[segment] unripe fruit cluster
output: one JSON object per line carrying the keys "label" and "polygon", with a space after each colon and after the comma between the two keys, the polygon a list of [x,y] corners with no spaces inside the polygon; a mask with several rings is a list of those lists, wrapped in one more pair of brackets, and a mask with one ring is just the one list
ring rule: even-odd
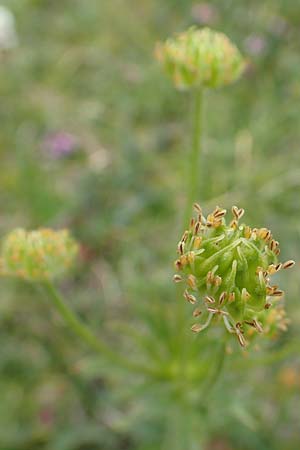
{"label": "unripe fruit cluster", "polygon": [[277,303],[283,297],[283,291],[276,285],[271,285],[270,277],[282,269],[286,269],[295,265],[294,261],[278,262],[279,244],[267,228],[252,228],[243,224],[238,223],[245,211],[235,206],[232,209],[233,218],[228,226],[225,220],[226,210],[218,207],[206,217],[203,216],[200,205],[194,204],[197,216],[191,220],[189,229],[185,231],[178,245],[179,258],[175,262],[177,273],[174,277],[174,282],[183,282],[187,285],[183,296],[192,305],[198,304],[192,315],[199,320],[191,327],[194,332],[199,332],[207,327],[211,323],[223,322],[229,332],[236,335],[240,344],[244,346],[255,332],[272,335],[279,329],[285,329],[287,321],[283,307]]}
{"label": "unripe fruit cluster", "polygon": [[245,62],[236,46],[222,33],[214,31],[208,28],[199,29],[192,27],[186,31],[157,45],[156,50],[156,57],[162,64],[166,72],[171,78],[178,89],[185,89],[206,87],[210,88],[214,88],[230,84],[239,78],[245,67]]}
{"label": "unripe fruit cluster", "polygon": [[78,250],[78,246],[67,230],[63,230],[55,231],[51,229],[41,229],[33,231],[27,231],[23,229],[15,229],[7,235],[3,242],[2,247],[0,263],[0,274],[15,276],[31,281],[43,281],[50,280],[62,275],[65,271],[69,269],[77,254]]}

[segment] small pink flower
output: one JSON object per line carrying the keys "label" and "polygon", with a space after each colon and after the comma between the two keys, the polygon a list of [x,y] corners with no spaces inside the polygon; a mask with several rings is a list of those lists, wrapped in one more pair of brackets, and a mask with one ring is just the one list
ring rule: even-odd
{"label": "small pink flower", "polygon": [[251,34],[245,39],[244,44],[245,49],[247,53],[253,56],[258,56],[264,54],[267,48],[267,43],[266,39],[262,36],[257,34]]}
{"label": "small pink flower", "polygon": [[193,5],[192,7],[191,14],[194,20],[200,24],[206,25],[210,25],[216,23],[218,19],[219,15],[217,10],[214,6],[209,4],[209,3],[204,2],[202,3],[198,3]]}
{"label": "small pink flower", "polygon": [[42,145],[45,152],[49,155],[54,158],[58,158],[66,156],[73,153],[78,147],[78,141],[76,137],[68,132],[60,131],[61,132],[52,133],[47,135]]}

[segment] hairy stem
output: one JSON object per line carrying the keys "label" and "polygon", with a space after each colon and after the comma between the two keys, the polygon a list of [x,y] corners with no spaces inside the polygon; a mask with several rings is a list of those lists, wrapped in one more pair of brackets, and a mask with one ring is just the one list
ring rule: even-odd
{"label": "hairy stem", "polygon": [[51,299],[54,306],[66,324],[72,329],[73,333],[79,337],[83,341],[92,349],[104,357],[113,364],[125,369],[136,372],[149,375],[149,374],[153,375],[152,371],[150,368],[138,365],[111,350],[109,346],[99,338],[93,334],[93,333],[77,316],[67,305],[60,293],[59,293],[51,282],[45,282],[41,285]]}

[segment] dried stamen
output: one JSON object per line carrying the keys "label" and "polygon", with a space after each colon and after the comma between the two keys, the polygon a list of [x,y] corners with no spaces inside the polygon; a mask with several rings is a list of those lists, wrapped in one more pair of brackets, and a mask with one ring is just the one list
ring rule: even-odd
{"label": "dried stamen", "polygon": [[202,313],[201,309],[200,308],[196,308],[193,312],[193,317],[197,317],[201,315]]}
{"label": "dried stamen", "polygon": [[185,290],[183,295],[186,300],[190,303],[193,304],[195,304],[197,300],[196,297],[191,294],[186,290]]}
{"label": "dried stamen", "polygon": [[183,280],[181,276],[177,274],[176,273],[173,277],[173,281],[176,283],[182,282]]}
{"label": "dried stamen", "polygon": [[225,291],[221,293],[219,299],[219,305],[221,306],[223,304],[227,297],[227,291],[226,293]]}
{"label": "dried stamen", "polygon": [[291,260],[290,260],[286,261],[286,262],[282,264],[282,268],[284,269],[287,269],[293,267],[295,265],[295,261]]}
{"label": "dried stamen", "polygon": [[211,296],[205,296],[204,299],[204,301],[211,304],[215,303],[215,299]]}
{"label": "dried stamen", "polygon": [[193,289],[196,289],[197,285],[197,280],[195,276],[191,274],[189,276],[188,274],[187,282],[189,286]]}

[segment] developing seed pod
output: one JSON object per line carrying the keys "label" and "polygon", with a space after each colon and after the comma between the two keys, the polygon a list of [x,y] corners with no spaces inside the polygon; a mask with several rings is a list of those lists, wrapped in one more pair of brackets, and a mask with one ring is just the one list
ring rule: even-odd
{"label": "developing seed pod", "polygon": [[[157,58],[162,64],[165,70],[174,82],[176,88],[184,90],[196,87],[202,87],[215,88],[232,83],[239,78],[245,68],[245,64],[244,60],[236,46],[231,42],[227,36],[222,33],[214,31],[208,28],[199,29],[192,27],[186,31],[179,34],[173,38],[168,39],[165,43],[158,43],[155,52]],[[242,211],[237,211],[238,215],[242,215]]]}
{"label": "developing seed pod", "polygon": [[34,231],[26,231],[23,229],[15,229],[5,237],[2,245],[1,258],[1,268],[0,275],[16,276],[31,281],[44,281],[53,279],[60,276],[68,270],[72,264],[78,252],[78,246],[67,230],[55,231],[51,229],[41,229]]}
{"label": "developing seed pod", "polygon": [[[225,216],[226,211],[218,207],[206,218],[202,214],[201,208],[197,204],[194,210],[202,215],[201,226],[196,231],[195,226],[185,231],[184,236],[185,243],[181,257],[185,264],[176,264],[178,275],[186,287],[184,297],[190,303],[198,305],[192,316],[199,321],[192,326],[192,331],[198,333],[210,325],[223,323],[225,327],[231,334],[235,335],[240,345],[244,347],[254,335],[263,334],[274,337],[278,331],[286,329],[288,322],[282,305],[278,303],[284,295],[283,291],[276,285],[270,285],[270,277],[282,269],[287,269],[293,267],[295,263],[291,259],[283,263],[278,262],[279,243],[272,238],[270,230],[266,228],[252,228],[238,222],[245,212],[236,206],[232,208],[234,226],[226,224]],[[196,312],[201,311],[201,315]]]}

